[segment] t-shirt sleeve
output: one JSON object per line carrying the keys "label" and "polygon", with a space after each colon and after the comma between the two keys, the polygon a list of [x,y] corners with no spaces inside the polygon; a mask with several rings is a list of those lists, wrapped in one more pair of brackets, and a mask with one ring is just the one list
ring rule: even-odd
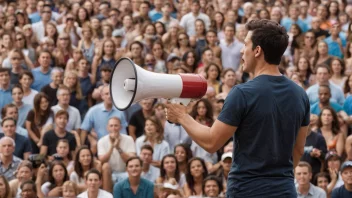
{"label": "t-shirt sleeve", "polygon": [[30,110],[27,115],[27,116],[26,120],[30,122],[32,122],[34,118],[34,111],[32,110]]}
{"label": "t-shirt sleeve", "polygon": [[230,92],[226,98],[222,110],[218,116],[218,120],[226,124],[238,127],[241,122],[245,114],[246,106],[247,105],[245,97],[243,93],[239,88],[235,87]]}
{"label": "t-shirt sleeve", "polygon": [[50,143],[50,136],[49,138],[50,133],[48,132],[46,133],[45,134],[43,138],[43,145],[49,147]]}
{"label": "t-shirt sleeve", "polygon": [[308,126],[310,122],[310,105],[308,97],[309,96],[305,97],[305,112],[303,120],[301,125],[302,127],[304,126]]}
{"label": "t-shirt sleeve", "polygon": [[108,152],[105,148],[104,142],[103,139],[101,139],[98,141],[97,148],[98,156],[106,154]]}
{"label": "t-shirt sleeve", "polygon": [[128,124],[129,125],[136,127],[138,126],[137,119],[137,114],[136,113],[138,112],[135,113],[132,115]]}
{"label": "t-shirt sleeve", "polygon": [[125,144],[126,148],[125,152],[130,153],[136,153],[136,147],[135,143],[131,137],[129,135],[127,140],[126,138],[126,143],[128,144]]}
{"label": "t-shirt sleeve", "polygon": [[24,148],[25,148],[24,152],[32,152],[31,144],[30,143],[29,139],[26,138],[25,142],[23,143],[25,144]]}

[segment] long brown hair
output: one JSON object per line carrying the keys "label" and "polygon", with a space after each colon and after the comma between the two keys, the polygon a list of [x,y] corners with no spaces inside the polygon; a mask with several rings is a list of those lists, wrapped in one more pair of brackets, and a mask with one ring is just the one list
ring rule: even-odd
{"label": "long brown hair", "polygon": [[[154,116],[150,116],[145,119],[145,122],[149,120],[150,121],[153,123],[156,129],[156,131],[158,135],[156,139],[157,139],[157,143],[159,144],[163,141],[164,137],[164,132],[161,122]],[[146,137],[145,142],[147,139]]]}
{"label": "long brown hair", "polygon": [[56,181],[53,175],[53,171],[55,166],[61,166],[63,168],[64,172],[64,176],[62,184],[63,182],[64,184],[64,182],[69,180],[69,177],[66,166],[64,165],[62,161],[53,161],[50,166],[49,171],[48,180],[51,184],[49,188],[51,190],[55,188],[56,187],[57,187]]}
{"label": "long brown hair", "polygon": [[85,146],[82,146],[78,149],[76,153],[74,166],[74,170],[77,174],[79,177],[80,178],[84,178],[84,171],[82,166],[80,162],[79,161],[80,152],[83,150],[88,150],[90,152],[91,158],[91,162],[89,166],[90,166],[89,169],[94,168],[94,157],[92,152],[88,147],[84,145]]}
{"label": "long brown hair", "polygon": [[47,95],[45,93],[41,92],[39,92],[34,98],[34,120],[36,125],[40,125],[41,124],[43,119],[48,119],[51,113],[51,109],[49,105],[48,104],[48,108],[43,112],[40,107],[40,105],[42,98],[45,98],[48,102],[49,104],[49,99]]}
{"label": "long brown hair", "polygon": [[340,132],[340,128],[339,124],[338,117],[334,109],[330,107],[323,107],[325,108],[321,109],[321,114],[320,112],[318,122],[318,126],[320,129],[323,125],[321,120],[322,115],[325,110],[329,110],[332,115],[333,119],[331,128],[333,134],[336,135]]}
{"label": "long brown hair", "polygon": [[181,173],[180,175],[179,166],[177,160],[177,159],[174,154],[168,154],[164,156],[161,161],[160,173],[160,177],[165,181],[167,179],[166,176],[167,176],[166,171],[164,168],[164,162],[166,158],[173,158],[175,160],[176,168],[174,173],[174,177],[178,183],[180,181]]}
{"label": "long brown hair", "polygon": [[0,175],[0,180],[2,180],[4,182],[5,186],[5,192],[6,190],[4,198],[11,198],[11,190],[8,182],[4,175]]}

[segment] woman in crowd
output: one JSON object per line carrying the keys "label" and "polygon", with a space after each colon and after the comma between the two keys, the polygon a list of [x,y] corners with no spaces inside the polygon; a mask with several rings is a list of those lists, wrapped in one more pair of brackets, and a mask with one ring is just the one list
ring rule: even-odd
{"label": "woman in crowd", "polygon": [[45,196],[54,197],[58,197],[63,195],[62,190],[63,183],[69,179],[68,173],[66,168],[64,164],[60,161],[53,161],[50,166],[48,176],[48,181],[43,184],[41,188],[41,190]]}
{"label": "woman in crowd", "polygon": [[202,124],[207,126],[211,126],[213,123],[214,122],[213,117],[213,113],[212,106],[208,100],[206,99],[201,99],[197,101],[193,107],[191,114],[192,117],[197,121]]}
{"label": "woman in crowd", "polygon": [[182,189],[186,181],[185,180],[185,176],[184,174],[180,172],[177,160],[175,156],[176,155],[170,154],[166,154],[161,161],[160,174],[156,181],[156,184],[162,184],[170,182],[171,179],[175,179],[178,185],[179,189]]}
{"label": "woman in crowd", "polygon": [[34,175],[32,163],[26,160],[24,161],[22,161],[17,168],[16,175],[16,179],[10,181],[9,183],[11,190],[12,197],[20,197],[22,192],[20,186],[21,186],[23,182],[34,179],[33,178],[33,173]]}
{"label": "woman in crowd", "polygon": [[313,76],[313,72],[312,72],[309,60],[305,57],[303,56],[299,58],[297,65],[297,72],[298,72],[301,79],[302,80],[305,87],[309,87],[310,85],[310,78],[312,74]]}
{"label": "woman in crowd", "polygon": [[203,186],[202,184],[203,190],[203,196],[206,197],[213,198],[222,197],[223,188],[219,179],[215,176],[211,176],[213,175],[206,177],[203,181]]}
{"label": "woman in crowd", "polygon": [[331,63],[330,67],[332,72],[332,75],[329,81],[333,84],[339,87],[343,90],[345,83],[347,79],[347,78],[344,74],[345,66],[344,61],[336,57],[334,57],[331,59]]}
{"label": "woman in crowd", "polygon": [[19,82],[23,90],[23,100],[22,98],[23,103],[31,105],[33,108],[34,102],[34,98],[38,92],[37,90],[31,89],[31,85],[32,85],[34,79],[33,74],[29,71],[25,71],[21,73],[20,72],[19,78]]}
{"label": "woman in crowd", "polygon": [[237,81],[236,77],[236,73],[233,69],[229,68],[222,71],[221,78],[222,84],[220,87],[220,94],[217,95],[217,98],[227,99],[226,98],[228,94],[232,88],[232,87],[236,85],[236,81]]}
{"label": "woman in crowd", "polygon": [[326,107],[321,110],[321,111],[318,122],[318,132],[322,134],[326,142],[328,150],[331,151],[336,151],[339,156],[343,156],[342,155],[344,151],[344,138],[343,134],[340,130],[340,128],[338,118],[336,113],[335,110],[330,107]]}
{"label": "woman in crowd", "polygon": [[23,100],[23,90],[21,86],[17,84],[12,88],[12,92],[13,104],[15,104],[18,110],[18,114],[17,125],[22,127],[26,124],[25,123],[28,113],[32,108],[32,106],[28,104],[23,103],[22,98]]}
{"label": "woman in crowd", "polygon": [[85,111],[82,107],[82,102],[83,98],[82,91],[79,78],[76,71],[66,71],[64,77],[63,84],[69,88],[71,90],[70,105],[76,108],[82,113]]}
{"label": "woman in crowd", "polygon": [[60,157],[62,161],[65,165],[67,170],[69,171],[73,169],[74,165],[74,161],[72,159],[71,153],[69,147],[69,143],[67,139],[60,139],[57,144],[56,149],[56,156]]}
{"label": "woman in crowd", "polygon": [[87,173],[90,169],[95,168],[100,171],[102,171],[101,167],[102,167],[100,162],[94,158],[92,151],[86,146],[81,146],[76,152],[74,167],[73,171],[70,175],[70,181],[76,183],[79,190],[81,192],[85,191],[87,188],[84,177],[85,173]]}
{"label": "woman in crowd", "polygon": [[115,53],[114,55],[115,44],[114,41],[110,39],[107,39],[103,41],[102,46],[99,53],[101,54],[96,54],[96,56],[94,56],[92,66],[92,75],[94,80],[93,83],[97,82],[99,81],[101,77],[101,73],[100,69],[105,65],[109,66],[110,68],[114,68],[116,61],[114,57]]}
{"label": "woman in crowd", "polygon": [[220,85],[219,79],[220,81],[221,68],[215,63],[209,63],[205,68],[205,70],[204,71],[206,76],[208,87],[212,87],[214,90],[216,95],[220,94],[219,93]]}
{"label": "woman in crowd", "polygon": [[190,159],[188,163],[186,177],[186,182],[187,182],[184,187],[184,193],[185,197],[194,196],[202,196],[203,192],[203,180],[207,177],[208,173],[203,159],[197,157],[193,157],[195,158]]}
{"label": "woman in crowd", "polygon": [[10,198],[14,197],[12,196],[10,187],[8,182],[4,175],[0,175],[0,198]]}
{"label": "woman in crowd", "polygon": [[141,136],[136,139],[136,149],[138,157],[143,145],[148,144],[152,146],[154,151],[153,154],[153,158],[152,165],[157,166],[155,167],[160,167],[162,158],[167,154],[169,153],[169,145],[164,139],[164,137],[163,132],[164,134],[163,128],[160,122],[155,116],[151,116],[151,117],[146,118],[145,125],[145,131],[144,135]]}
{"label": "woman in crowd", "polygon": [[51,129],[52,127],[53,121],[53,117],[54,115],[49,105],[49,99],[47,95],[41,92],[34,97],[34,108],[30,111],[28,112],[27,119],[25,124],[28,132],[31,143],[32,151],[33,154],[39,153],[39,149],[42,144],[42,139],[45,133]]}
{"label": "woman in crowd", "polygon": [[189,145],[183,144],[182,143],[177,145],[176,145],[174,149],[174,153],[176,157],[178,165],[180,172],[181,173],[186,174],[188,161],[193,157],[192,152],[190,149]]}
{"label": "woman in crowd", "polygon": [[79,191],[76,183],[75,183],[71,181],[68,181],[64,182],[64,183],[62,187],[63,193],[63,198],[76,198],[79,193]]}

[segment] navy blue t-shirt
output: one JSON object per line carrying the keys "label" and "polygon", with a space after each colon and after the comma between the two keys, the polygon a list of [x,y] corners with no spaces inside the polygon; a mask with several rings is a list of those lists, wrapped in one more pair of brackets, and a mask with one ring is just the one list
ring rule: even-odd
{"label": "navy blue t-shirt", "polygon": [[332,193],[331,198],[345,198],[352,197],[352,191],[348,191],[345,187],[344,185],[341,186],[333,190]]}
{"label": "navy blue t-shirt", "polygon": [[301,127],[309,125],[310,109],[309,100],[304,90],[293,82],[284,76],[277,76],[261,75],[246,83],[235,86],[230,92],[226,99],[222,110],[218,118],[222,122],[237,127],[234,137],[234,143],[233,160],[227,183],[227,197],[231,198],[240,197],[283,197],[288,198],[293,197],[297,197],[294,181],[293,168],[293,159],[292,154],[298,132]]}

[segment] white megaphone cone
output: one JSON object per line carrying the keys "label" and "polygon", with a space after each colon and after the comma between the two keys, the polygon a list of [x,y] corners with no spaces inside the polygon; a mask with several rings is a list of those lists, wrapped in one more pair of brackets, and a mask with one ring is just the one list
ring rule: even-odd
{"label": "white megaphone cone", "polygon": [[184,101],[183,104],[187,106],[187,100],[177,100],[178,98],[189,99],[188,102],[193,98],[200,98],[204,96],[207,90],[207,81],[201,75],[195,74],[163,74],[151,72],[143,69],[128,58],[122,58],[117,61],[116,65],[112,73],[110,83],[110,92],[113,103],[118,110],[125,110],[131,106],[134,103],[147,98],[157,98],[176,99],[176,101]]}

